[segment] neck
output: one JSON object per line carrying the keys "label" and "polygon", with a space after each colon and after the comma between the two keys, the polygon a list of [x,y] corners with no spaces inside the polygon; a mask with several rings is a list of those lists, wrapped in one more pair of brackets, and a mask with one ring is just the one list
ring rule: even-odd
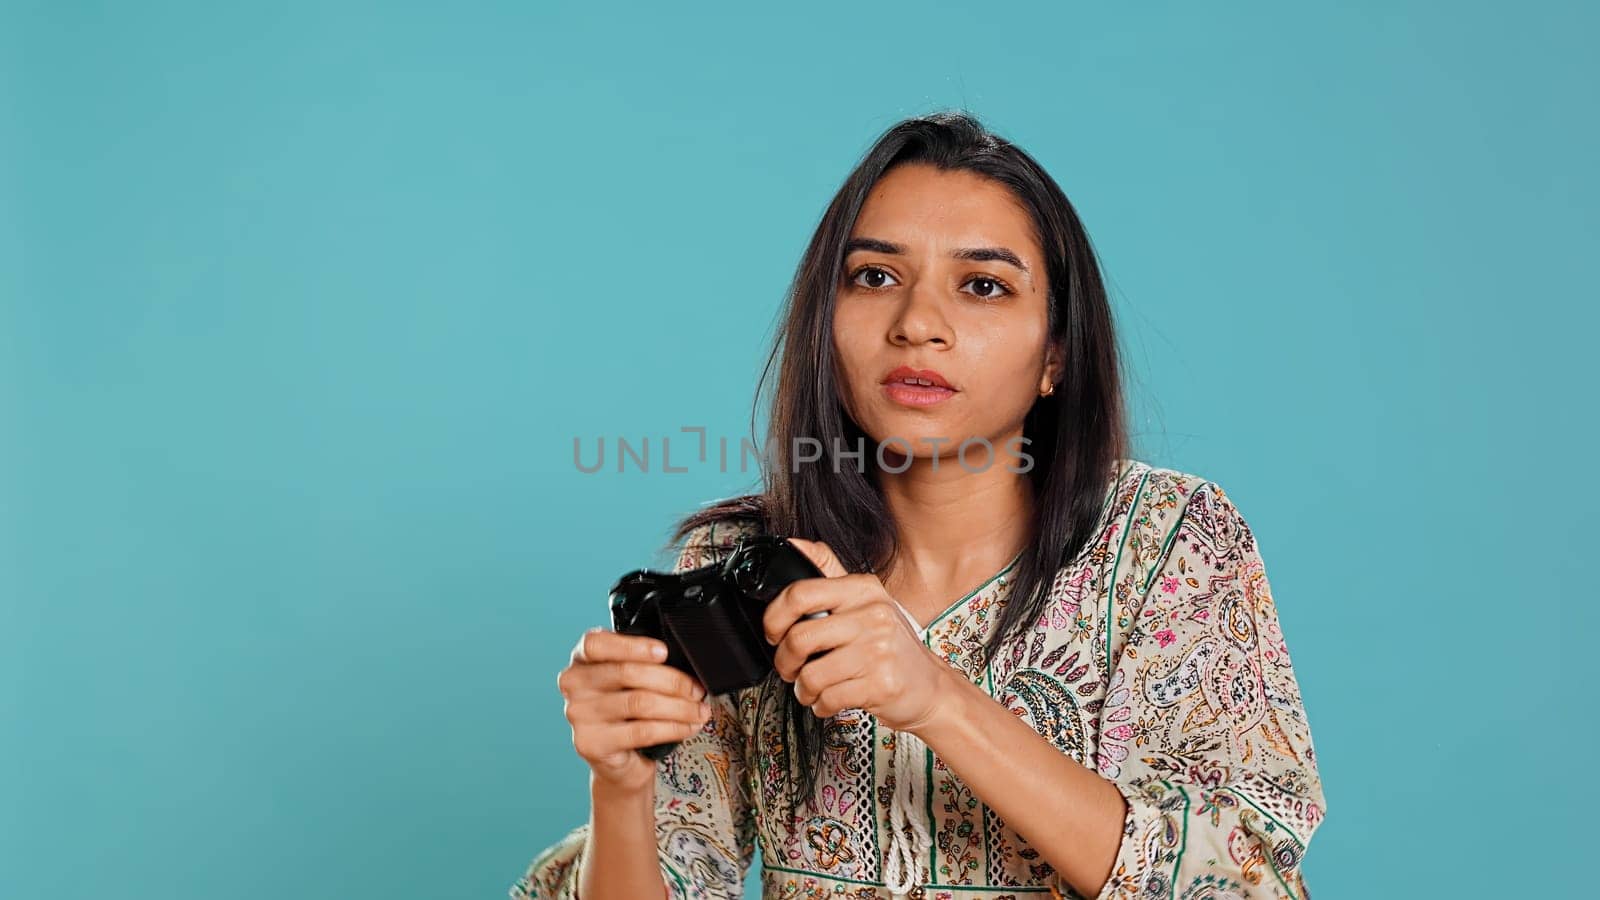
{"label": "neck", "polygon": [[[879,483],[896,528],[897,550],[882,576],[886,587],[920,620],[943,609],[943,604],[987,580],[1013,560],[1029,536],[1034,501],[1029,476],[1011,472],[999,461],[978,471],[967,470],[954,458],[934,460],[918,458],[902,473],[879,472]],[[938,609],[916,609],[932,605]]]}

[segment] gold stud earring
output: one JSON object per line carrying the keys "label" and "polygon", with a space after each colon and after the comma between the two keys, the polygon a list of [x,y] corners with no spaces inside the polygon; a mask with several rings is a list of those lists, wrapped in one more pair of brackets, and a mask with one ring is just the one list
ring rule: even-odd
{"label": "gold stud earring", "polygon": [[1054,383],[1047,385],[1044,391],[1041,392],[1041,396],[1049,396],[1053,395],[1054,391]]}

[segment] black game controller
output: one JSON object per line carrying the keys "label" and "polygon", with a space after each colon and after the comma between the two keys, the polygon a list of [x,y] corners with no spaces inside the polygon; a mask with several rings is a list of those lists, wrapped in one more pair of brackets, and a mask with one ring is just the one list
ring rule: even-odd
{"label": "black game controller", "polygon": [[[799,549],[785,539],[765,534],[742,537],[724,561],[677,573],[636,570],[623,576],[610,591],[611,616],[615,632],[661,639],[669,649],[665,663],[698,678],[710,695],[725,694],[758,684],[772,671],[776,648],[766,641],[762,621],[766,606],[788,585],[803,578],[823,577],[821,572]],[[640,749],[645,756],[658,761],[668,756],[678,744],[666,743]],[[805,615],[810,620],[828,615],[826,610]]]}

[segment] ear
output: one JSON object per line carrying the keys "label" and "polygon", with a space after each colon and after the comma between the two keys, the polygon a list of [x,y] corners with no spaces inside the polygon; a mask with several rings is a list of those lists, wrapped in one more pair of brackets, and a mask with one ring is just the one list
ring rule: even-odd
{"label": "ear", "polygon": [[1046,390],[1049,385],[1059,385],[1064,371],[1064,352],[1061,341],[1050,338],[1047,342],[1044,372],[1041,379],[1040,391]]}

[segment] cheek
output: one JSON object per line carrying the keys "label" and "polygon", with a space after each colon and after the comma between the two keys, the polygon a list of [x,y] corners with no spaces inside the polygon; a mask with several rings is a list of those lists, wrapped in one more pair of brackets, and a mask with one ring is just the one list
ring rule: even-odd
{"label": "cheek", "polygon": [[836,377],[843,404],[853,417],[857,416],[856,392],[855,385],[861,379],[866,360],[867,349],[863,344],[861,328],[852,322],[849,316],[841,312],[834,317],[831,338],[834,347]]}
{"label": "cheek", "polygon": [[1021,342],[1020,336],[1009,335],[1004,338],[984,342],[976,346],[970,339],[967,347],[973,354],[967,358],[968,370],[977,377],[972,387],[973,397],[982,399],[974,408],[988,425],[1012,421],[1027,412],[1037,400],[1043,353],[1042,343],[1037,357],[1024,349],[1033,345]]}
{"label": "cheek", "polygon": [[1026,392],[1036,372],[1041,368],[1042,347],[1037,355],[1024,350],[1035,345],[1027,335],[997,334],[970,335],[966,343],[969,370],[980,377],[983,392],[997,400],[1019,390]]}
{"label": "cheek", "polygon": [[868,363],[873,349],[872,326],[852,304],[841,304],[835,313],[832,328],[832,339],[840,367],[848,374],[856,374]]}

